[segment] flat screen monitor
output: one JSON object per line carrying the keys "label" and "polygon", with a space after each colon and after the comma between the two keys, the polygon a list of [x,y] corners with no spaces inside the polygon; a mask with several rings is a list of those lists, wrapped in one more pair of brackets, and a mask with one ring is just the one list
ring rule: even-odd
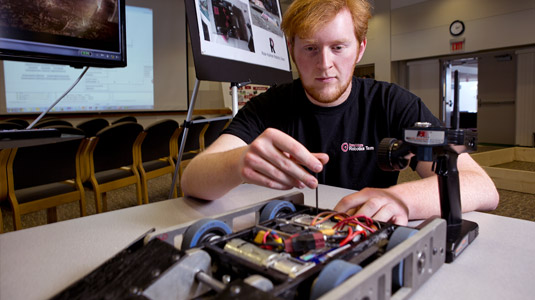
{"label": "flat screen monitor", "polygon": [[279,0],[185,0],[186,10],[197,79],[202,80],[238,83],[252,83],[270,85],[287,82],[292,80],[290,61],[285,37],[280,27],[282,13]]}
{"label": "flat screen monitor", "polygon": [[76,67],[94,66],[103,68],[122,67],[127,65],[125,30],[125,0],[96,0],[92,1],[84,0],[55,1],[15,0],[1,0],[0,5],[0,60],[12,60],[70,65]]}

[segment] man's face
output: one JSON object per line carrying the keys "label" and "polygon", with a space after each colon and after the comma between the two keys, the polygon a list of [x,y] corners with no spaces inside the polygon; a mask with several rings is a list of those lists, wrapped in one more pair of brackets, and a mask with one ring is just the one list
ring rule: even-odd
{"label": "man's face", "polygon": [[348,10],[342,10],[335,18],[310,37],[302,39],[296,36],[292,50],[293,57],[308,98],[315,104],[323,106],[334,106],[344,102],[347,98],[351,90],[351,81],[355,65],[360,59],[364,51],[366,42],[361,43],[360,48],[355,35],[352,19]]}

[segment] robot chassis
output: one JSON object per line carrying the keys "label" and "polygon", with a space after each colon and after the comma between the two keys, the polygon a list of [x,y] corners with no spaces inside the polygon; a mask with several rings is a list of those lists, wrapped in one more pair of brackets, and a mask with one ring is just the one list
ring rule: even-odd
{"label": "robot chassis", "polygon": [[[416,227],[407,227],[374,221],[365,217],[354,217],[305,205],[303,193],[291,193],[229,212],[157,231],[151,230],[86,276],[56,295],[54,299],[281,299],[406,299],[428,280],[446,261],[446,239],[447,225],[444,219],[430,218]],[[254,225],[233,233],[231,229],[237,218],[255,214]]]}

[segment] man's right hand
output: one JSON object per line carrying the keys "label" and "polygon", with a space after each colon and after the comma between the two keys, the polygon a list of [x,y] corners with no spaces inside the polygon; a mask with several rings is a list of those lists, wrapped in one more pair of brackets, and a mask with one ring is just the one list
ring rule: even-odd
{"label": "man's right hand", "polygon": [[326,153],[311,153],[300,143],[288,135],[276,129],[268,128],[250,144],[242,154],[239,167],[241,177],[243,182],[251,183],[275,189],[285,190],[285,189],[310,187],[308,188],[315,188],[318,184],[317,179],[304,168],[306,168],[315,173],[322,172],[324,164],[328,162],[329,158]]}

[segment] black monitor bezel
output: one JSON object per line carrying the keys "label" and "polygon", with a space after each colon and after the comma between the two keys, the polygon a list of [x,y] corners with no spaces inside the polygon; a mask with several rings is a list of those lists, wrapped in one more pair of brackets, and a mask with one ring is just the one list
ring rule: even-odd
{"label": "black monitor bezel", "polygon": [[[126,16],[125,12],[126,0],[118,0],[119,10],[119,49],[118,54],[120,58],[116,60],[112,59],[101,59],[91,56],[93,57],[74,56],[40,52],[36,50],[28,51],[22,51],[2,47],[2,41],[0,38],[0,60],[7,60],[28,62],[56,64],[65,65],[69,65],[76,68],[91,67],[110,68],[123,67],[127,67],[126,38]],[[76,41],[72,40],[71,46],[80,50],[93,51],[100,51],[98,50],[90,48],[82,44],[87,44],[87,42],[83,40]],[[62,46],[56,45],[52,42],[45,45],[52,48],[57,47],[64,47]],[[18,42],[15,38],[13,42]],[[20,41],[25,43],[26,41]]]}

